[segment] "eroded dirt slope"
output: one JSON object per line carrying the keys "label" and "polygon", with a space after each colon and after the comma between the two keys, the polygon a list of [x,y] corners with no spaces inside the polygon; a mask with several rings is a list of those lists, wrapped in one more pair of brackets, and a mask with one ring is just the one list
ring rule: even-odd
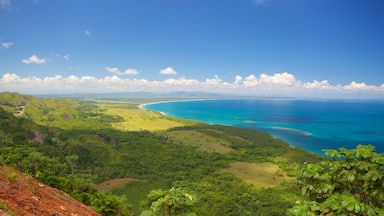
{"label": "eroded dirt slope", "polygon": [[13,169],[4,165],[0,165],[0,215],[55,215],[88,216],[99,215],[90,207],[83,204],[61,191],[44,185],[40,182]]}

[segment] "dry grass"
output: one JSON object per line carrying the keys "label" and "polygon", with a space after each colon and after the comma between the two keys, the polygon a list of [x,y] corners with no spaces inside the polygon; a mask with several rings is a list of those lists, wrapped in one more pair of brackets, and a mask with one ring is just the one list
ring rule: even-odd
{"label": "dry grass", "polygon": [[293,178],[287,176],[287,175],[284,171],[280,169],[278,165],[269,162],[261,163],[252,163],[240,162],[236,162],[231,164],[230,168],[223,170],[230,173],[231,173],[242,180],[247,183],[252,184],[257,188],[263,188],[274,187]]}
{"label": "dry grass", "polygon": [[109,107],[107,113],[107,114],[112,115],[116,115],[120,116],[125,120],[122,122],[114,123],[112,124],[113,128],[120,130],[127,131],[138,131],[142,130],[155,131],[162,131],[167,130],[171,128],[189,125],[193,125],[195,123],[192,121],[182,120],[162,115],[162,114],[155,112],[143,110],[136,108],[129,109],[125,108],[121,108]]}

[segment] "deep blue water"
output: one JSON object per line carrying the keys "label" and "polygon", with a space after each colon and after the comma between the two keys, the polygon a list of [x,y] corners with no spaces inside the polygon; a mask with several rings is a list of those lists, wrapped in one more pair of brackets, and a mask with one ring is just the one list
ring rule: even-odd
{"label": "deep blue water", "polygon": [[301,147],[309,151],[320,154],[322,149],[337,149],[341,147],[351,148],[355,148],[357,144],[371,144],[375,146],[377,152],[384,152],[384,101],[314,101],[292,100],[197,100],[192,101],[166,102],[146,105],[145,109],[163,112],[164,114],[181,118],[203,121],[212,124],[221,124],[254,129],[266,132],[287,142],[292,145]]}

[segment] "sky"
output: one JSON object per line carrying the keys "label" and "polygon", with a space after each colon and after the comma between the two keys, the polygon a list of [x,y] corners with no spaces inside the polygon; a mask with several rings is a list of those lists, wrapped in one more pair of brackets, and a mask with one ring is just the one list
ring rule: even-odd
{"label": "sky", "polygon": [[368,98],[384,99],[384,1],[380,0],[107,0],[0,0],[0,91],[12,91],[30,94],[52,94],[134,92],[153,92],[198,91],[239,95],[311,97]]}

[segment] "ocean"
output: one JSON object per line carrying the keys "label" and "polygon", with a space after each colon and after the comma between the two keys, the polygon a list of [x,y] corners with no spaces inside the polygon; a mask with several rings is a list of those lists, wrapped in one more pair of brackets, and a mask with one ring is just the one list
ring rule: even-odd
{"label": "ocean", "polygon": [[376,151],[380,153],[384,152],[384,101],[347,101],[325,100],[321,101],[299,100],[192,100],[190,101],[184,101],[164,102],[144,105],[145,109],[161,112],[170,116],[201,121],[211,124],[217,124],[233,126],[258,130],[266,132],[277,138],[284,140],[291,145],[300,147],[311,152],[323,155],[321,149],[336,149],[343,147],[350,149],[355,148],[357,144],[371,144],[376,147]]}

